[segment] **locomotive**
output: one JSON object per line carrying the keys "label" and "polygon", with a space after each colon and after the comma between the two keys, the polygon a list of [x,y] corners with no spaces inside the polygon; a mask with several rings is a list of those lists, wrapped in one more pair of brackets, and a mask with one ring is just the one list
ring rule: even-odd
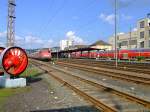
{"label": "locomotive", "polygon": [[31,58],[43,61],[50,61],[51,59],[51,50],[48,48],[44,48],[31,54],[28,56]]}
{"label": "locomotive", "polygon": [[[117,53],[118,59],[123,60],[134,60],[138,58],[139,57],[143,57],[145,59],[149,60],[150,58],[150,49],[135,49],[133,50],[118,50]],[[82,55],[81,52],[78,52],[74,53],[76,52],[71,53],[71,57],[74,58],[91,58],[106,59],[115,59],[115,50],[105,51],[100,51],[94,50],[89,53],[86,51],[82,52]]]}

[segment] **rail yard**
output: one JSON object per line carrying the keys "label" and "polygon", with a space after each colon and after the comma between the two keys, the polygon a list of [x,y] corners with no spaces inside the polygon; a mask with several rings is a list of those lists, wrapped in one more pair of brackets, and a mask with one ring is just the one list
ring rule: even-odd
{"label": "rail yard", "polygon": [[150,112],[150,13],[149,0],[0,0],[0,112]]}
{"label": "rail yard", "polygon": [[[86,101],[91,102],[95,108],[99,109],[101,111],[112,112],[141,112],[139,111],[149,112],[150,110],[150,98],[149,94],[150,86],[149,87],[150,81],[149,66],[147,66],[144,70],[141,68],[144,68],[144,64],[138,64],[123,63],[119,63],[120,68],[113,68],[113,62],[106,62],[94,60],[78,59],[60,59],[54,62],[44,62],[36,60],[30,59],[30,61],[32,64],[45,71],[51,76],[58,81],[75,92],[80,96]],[[139,71],[135,72],[133,69],[137,67]]]}
{"label": "rail yard", "polygon": [[[8,80],[22,79],[26,79],[27,87],[23,86],[24,88],[23,92],[13,95],[9,98],[9,102],[6,100],[0,107],[1,110],[9,112],[14,111],[22,111],[29,112],[27,111],[35,112],[65,111],[74,112],[74,111],[91,112],[150,112],[150,62],[142,62],[126,60],[117,60],[117,66],[115,66],[116,62],[115,60],[98,59],[88,58],[82,58],[66,57],[68,58],[53,57],[52,53],[50,49],[43,49],[34,53],[26,54],[25,50],[18,47],[11,47],[7,49],[3,48],[1,52],[2,52],[2,67],[5,69],[1,73],[1,77],[5,77],[2,75],[6,72],[10,75],[11,79]],[[36,70],[32,72],[31,68]],[[20,81],[18,84],[22,84]],[[28,75],[32,74],[33,76]],[[0,80],[3,81],[3,79]]]}

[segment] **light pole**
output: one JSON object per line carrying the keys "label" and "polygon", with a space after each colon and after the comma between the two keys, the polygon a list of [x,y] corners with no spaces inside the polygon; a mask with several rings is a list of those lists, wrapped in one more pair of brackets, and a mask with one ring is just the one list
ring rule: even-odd
{"label": "light pole", "polygon": [[57,62],[58,60],[59,56],[58,58],[59,55],[58,54],[59,50],[57,48]]}
{"label": "light pole", "polygon": [[114,18],[115,22],[115,65],[116,69],[118,65],[118,55],[117,51],[118,53],[117,48],[117,0],[115,0],[115,20]]}

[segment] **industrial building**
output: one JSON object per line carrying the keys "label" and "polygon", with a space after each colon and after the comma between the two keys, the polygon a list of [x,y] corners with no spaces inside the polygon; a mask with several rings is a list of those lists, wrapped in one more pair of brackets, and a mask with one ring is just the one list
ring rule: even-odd
{"label": "industrial building", "polygon": [[[146,18],[141,19],[137,21],[137,26],[134,30],[127,33],[118,33],[117,36],[117,48],[122,49],[131,49],[140,48],[140,49],[144,48],[148,49],[146,48],[150,48],[150,14],[148,14]],[[109,42],[112,46],[113,51],[115,48],[115,36],[111,36],[109,39]]]}

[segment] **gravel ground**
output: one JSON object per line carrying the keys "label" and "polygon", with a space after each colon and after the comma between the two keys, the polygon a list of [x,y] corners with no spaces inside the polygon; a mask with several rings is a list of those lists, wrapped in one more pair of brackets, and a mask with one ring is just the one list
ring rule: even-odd
{"label": "gravel ground", "polygon": [[100,112],[92,106],[89,102],[85,102],[84,100],[71,90],[66,87],[55,80],[53,78],[47,74],[42,74],[42,75],[35,78],[34,80],[30,81],[29,87],[30,85],[31,89],[31,90],[25,93],[23,93],[10,97],[8,101],[5,104],[3,110],[0,111],[5,112]]}

